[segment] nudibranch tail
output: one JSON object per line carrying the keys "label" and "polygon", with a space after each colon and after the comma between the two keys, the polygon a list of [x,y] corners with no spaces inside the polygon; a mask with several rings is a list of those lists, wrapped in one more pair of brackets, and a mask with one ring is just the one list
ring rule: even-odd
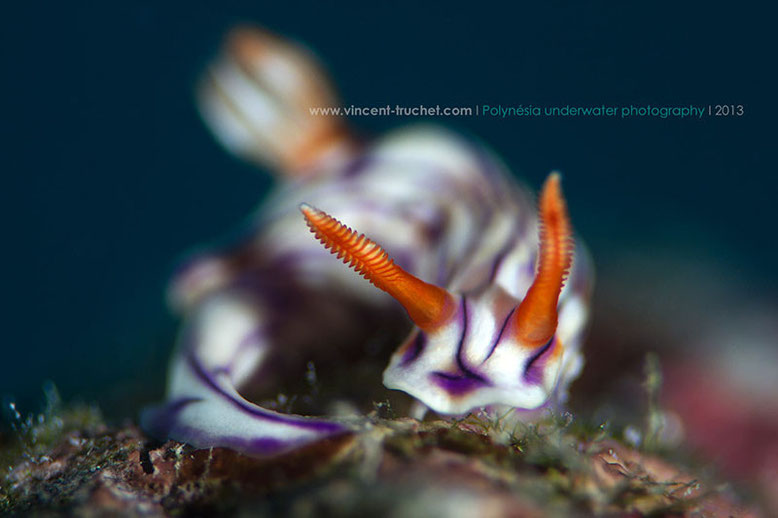
{"label": "nudibranch tail", "polygon": [[170,437],[190,444],[198,448],[225,447],[253,456],[267,456],[283,453],[323,439],[350,433],[348,426],[333,421],[281,413],[264,408],[245,399],[237,390],[226,372],[218,372],[207,366],[194,353],[178,359],[172,364],[170,386],[171,396],[167,402],[144,409],[141,415],[141,425],[152,436],[162,439]]}
{"label": "nudibranch tail", "polygon": [[560,177],[558,173],[552,173],[544,184],[539,199],[539,220],[540,238],[536,276],[526,295],[513,316],[514,334],[523,343],[529,346],[542,346],[552,338],[556,330],[558,317],[557,306],[561,291],[571,266],[573,250],[572,230],[560,184]]}
{"label": "nudibranch tail", "polygon": [[446,322],[453,313],[455,308],[454,298],[446,290],[423,281],[410,274],[394,263],[385,250],[363,234],[359,234],[326,213],[303,203],[300,207],[311,230],[325,247],[373,284],[393,297],[401,303],[414,323],[420,328],[426,331],[433,331]]}

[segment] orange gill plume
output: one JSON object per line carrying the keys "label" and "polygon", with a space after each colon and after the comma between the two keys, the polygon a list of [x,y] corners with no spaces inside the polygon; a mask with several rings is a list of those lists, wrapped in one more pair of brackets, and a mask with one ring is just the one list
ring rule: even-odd
{"label": "orange gill plume", "polygon": [[327,214],[306,204],[302,204],[300,208],[311,230],[325,247],[373,284],[393,297],[403,306],[414,323],[424,331],[430,332],[445,324],[453,313],[456,305],[453,296],[443,289],[423,281],[410,274],[397,265],[379,245],[369,239],[363,234],[359,234]]}
{"label": "orange gill plume", "polygon": [[281,169],[285,174],[304,175],[311,173],[311,168],[325,160],[350,153],[353,143],[340,117],[312,113],[310,109],[321,109],[340,106],[338,97],[326,74],[314,55],[303,46],[284,40],[261,28],[241,25],[228,34],[221,57],[204,80],[200,94],[201,110],[219,137],[226,141],[228,147],[242,155],[263,165]]}
{"label": "orange gill plume", "polygon": [[558,300],[571,265],[573,249],[572,231],[560,185],[560,177],[558,173],[552,173],[544,183],[539,199],[539,247],[536,276],[513,317],[513,333],[519,342],[529,347],[542,346],[552,338],[556,330],[558,317],[557,310]]}

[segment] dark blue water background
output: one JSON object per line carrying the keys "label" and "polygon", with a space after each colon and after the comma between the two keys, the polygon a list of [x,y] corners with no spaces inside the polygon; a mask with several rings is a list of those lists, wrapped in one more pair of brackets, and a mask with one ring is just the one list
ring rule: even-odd
{"label": "dark blue water background", "polygon": [[[304,41],[322,57],[336,81],[346,105],[536,105],[639,104],[672,105],[743,104],[744,117],[694,120],[637,118],[529,119],[476,118],[434,119],[481,138],[500,153],[517,174],[536,187],[551,169],[562,170],[575,225],[591,246],[602,278],[624,249],[643,254],[658,248],[737,269],[754,294],[776,295],[776,193],[774,89],[769,82],[776,66],[765,14],[733,4],[660,9],[622,5],[575,7],[552,4],[509,8],[471,2],[460,7],[346,2],[336,6],[229,1],[210,8],[175,2],[116,2],[5,7],[1,23],[0,135],[3,223],[3,309],[0,393],[16,397],[29,410],[36,406],[44,379],[54,380],[65,398],[96,400],[114,414],[130,413],[137,401],[158,398],[177,325],[164,306],[163,292],[167,276],[187,248],[223,237],[249,213],[271,185],[267,175],[223,153],[198,119],[192,96],[193,84],[229,27],[240,21],[257,21],[284,35]],[[363,131],[376,134],[420,119],[375,116],[352,121]]]}

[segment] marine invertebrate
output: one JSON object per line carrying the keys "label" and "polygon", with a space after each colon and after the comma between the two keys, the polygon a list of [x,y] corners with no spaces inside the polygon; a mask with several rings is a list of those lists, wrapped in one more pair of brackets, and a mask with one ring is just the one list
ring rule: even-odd
{"label": "marine invertebrate", "polygon": [[[563,401],[569,383],[581,369],[580,337],[586,322],[590,274],[584,252],[574,245],[558,174],[549,175],[540,197],[538,217],[530,193],[515,183],[499,161],[486,150],[444,130],[427,126],[400,130],[366,147],[355,143],[336,118],[311,115],[310,107],[335,105],[333,93],[313,61],[296,48],[265,33],[243,29],[232,33],[226,52],[211,69],[201,93],[201,108],[206,119],[229,149],[282,171],[282,185],[266,204],[247,239],[224,252],[201,255],[181,270],[170,291],[173,302],[187,318],[171,368],[167,402],[143,413],[145,429],[202,447],[225,446],[253,454],[274,453],[351,429],[348,419],[304,417],[253,403],[304,373],[304,366],[327,361],[334,365],[356,348],[358,354],[379,323],[397,322],[404,330],[401,307],[415,326],[391,359],[382,379],[387,387],[404,391],[437,413],[456,416],[477,408],[532,410]],[[359,235],[328,213],[365,233]],[[325,246],[347,263],[332,260]],[[349,270],[352,266],[380,290]]]}

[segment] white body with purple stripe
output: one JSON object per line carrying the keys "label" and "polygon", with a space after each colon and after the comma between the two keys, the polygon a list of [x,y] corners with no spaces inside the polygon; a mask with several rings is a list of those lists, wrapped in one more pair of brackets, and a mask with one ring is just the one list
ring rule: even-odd
{"label": "white body with purple stripe", "polygon": [[[582,366],[581,340],[587,319],[590,272],[579,245],[569,279],[560,296],[557,338],[564,343],[564,352],[553,369],[542,368],[544,348],[534,352],[505,344],[502,336],[507,320],[533,281],[538,245],[537,217],[533,196],[514,182],[499,161],[485,151],[449,132],[431,127],[417,127],[393,133],[365,149],[317,164],[304,178],[282,184],[258,214],[251,237],[228,253],[201,256],[182,270],[172,287],[173,302],[185,315],[186,323],[171,369],[166,403],[144,412],[143,426],[156,435],[172,437],[200,447],[223,446],[254,454],[275,453],[350,429],[354,421],[293,415],[268,409],[248,401],[258,393],[273,395],[274,383],[287,372],[301,372],[292,363],[304,365],[340,344],[369,339],[376,331],[362,326],[362,314],[397,319],[398,303],[334,259],[311,235],[297,208],[303,201],[332,214],[381,245],[407,272],[444,288],[458,298],[457,318],[431,336],[414,328],[404,345],[394,354],[382,377],[387,388],[403,390],[440,415],[458,415],[482,408],[536,409],[560,402]],[[229,120],[211,124],[223,128]]]}

